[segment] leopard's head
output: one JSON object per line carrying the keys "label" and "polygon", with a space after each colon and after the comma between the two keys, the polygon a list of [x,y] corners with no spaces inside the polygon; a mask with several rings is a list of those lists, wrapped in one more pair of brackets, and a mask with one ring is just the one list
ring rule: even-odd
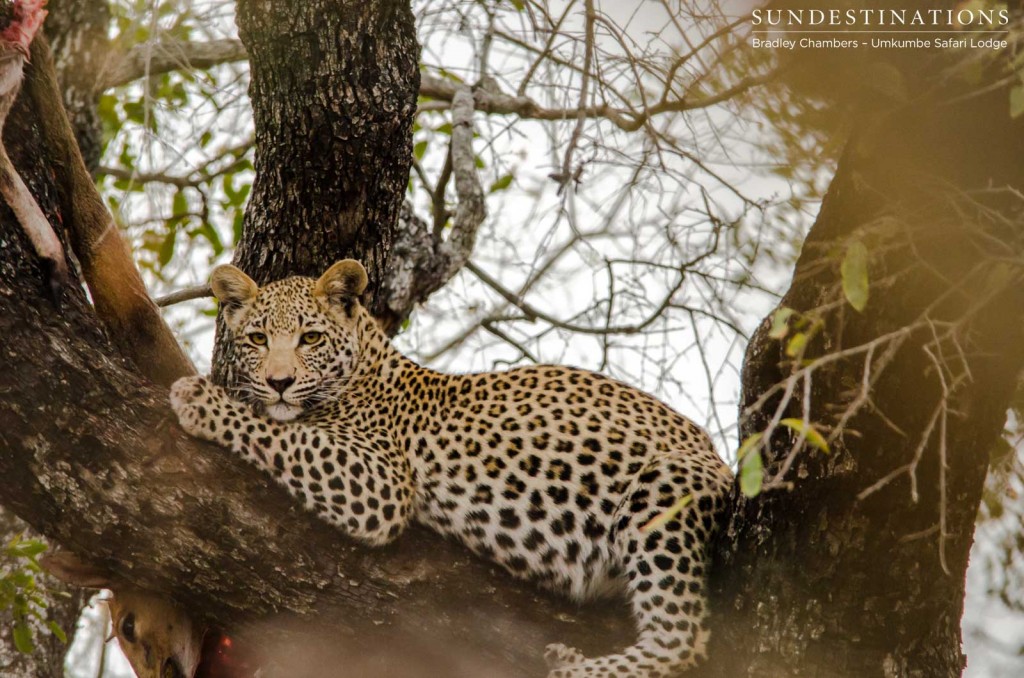
{"label": "leopard's head", "polygon": [[263,410],[274,419],[288,421],[326,401],[336,400],[344,389],[359,360],[359,315],[366,313],[359,303],[359,297],[367,286],[367,275],[363,265],[353,260],[344,260],[333,265],[318,279],[294,277],[271,283],[261,288],[242,271],[231,265],[218,266],[212,273],[211,286],[221,305],[224,319],[234,344],[234,370],[242,398]]}

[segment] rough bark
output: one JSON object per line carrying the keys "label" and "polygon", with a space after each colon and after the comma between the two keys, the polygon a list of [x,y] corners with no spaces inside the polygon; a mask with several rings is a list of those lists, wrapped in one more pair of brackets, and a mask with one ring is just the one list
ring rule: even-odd
{"label": "rough bark", "polygon": [[419,85],[419,51],[410,4],[401,0],[323,0],[299,4],[249,0],[238,3],[239,35],[250,56],[250,93],[256,130],[255,179],[235,262],[260,284],[289,275],[320,275],[336,258],[357,257],[364,263],[371,279],[365,298],[384,325],[393,323],[378,291],[388,259],[411,168],[412,122]]}
{"label": "rough bark", "polygon": [[[1002,268],[1024,250],[1021,192],[1024,187],[1024,120],[1009,118],[1005,87],[964,98],[976,86],[945,73],[941,87],[918,72],[920,91],[907,103],[863,123],[841,159],[818,218],[803,247],[791,287],[779,305],[823,316],[826,328],[804,357],[813,358],[862,344],[912,326],[889,355],[886,342],[872,354],[870,399],[847,423],[828,454],[805,448],[786,476],[792,488],[766,492],[753,499],[740,499],[718,551],[716,617],[711,653],[718,676],[959,676],[964,666],[960,637],[965,571],[989,455],[999,437],[1024,361],[1024,299],[1019,268]],[[814,372],[810,420],[835,425],[860,392],[866,356],[861,352]],[[767,320],[748,347],[743,374],[743,407],[748,407],[791,373],[784,342],[769,338]],[[864,313],[856,313],[842,298],[839,265],[846,247],[855,238],[869,244],[871,295]],[[777,474],[795,442],[791,431],[778,429],[765,453],[767,475]],[[781,398],[774,397],[743,420],[742,436],[766,430]],[[948,417],[933,418],[943,395],[943,378],[950,387]],[[784,416],[802,418],[802,383]],[[934,342],[947,328],[946,322],[962,325],[951,340]],[[892,473],[891,482],[867,489]]]}
{"label": "rough bark", "polygon": [[[110,10],[106,2],[91,2],[80,0],[51,0],[48,4],[49,16],[43,27],[46,36],[53,42],[62,97],[86,164],[91,169],[98,165],[102,144],[102,131],[96,106],[98,91],[94,86],[109,47],[106,29],[110,23]],[[61,675],[68,647],[54,636],[39,635],[36,650],[30,657],[16,652],[9,636],[10,627],[4,619],[0,624],[0,673],[11,678],[34,676],[41,678]],[[48,590],[62,594],[51,596],[49,615],[71,638],[82,607],[87,598],[82,592],[70,590],[52,578],[46,578]],[[0,512],[0,536],[5,542],[26,529],[26,525],[9,513]],[[0,408],[7,401],[0,395]]]}
{"label": "rough bark", "polygon": [[[244,468],[220,450],[188,440],[173,425],[163,390],[152,388],[96,350],[97,338],[77,340],[66,332],[86,329],[54,317],[46,306],[13,305],[6,295],[0,305],[1,328],[14,349],[6,352],[2,388],[14,406],[0,411],[0,472],[10,481],[0,488],[0,501],[64,546],[104,563],[129,581],[165,592],[228,628],[276,613],[320,614],[317,631],[354,639],[363,648],[375,648],[374,640],[399,646],[415,634],[415,653],[427,642],[489,656],[497,671],[537,673],[542,645],[563,635],[593,647],[590,637],[601,637],[599,623],[575,623],[570,606],[547,601],[529,587],[516,586],[456,546],[414,528],[393,548],[376,550],[357,545],[296,509],[292,501],[253,469]],[[56,398],[46,390],[51,378],[65,385]],[[617,615],[608,614],[612,630]]]}

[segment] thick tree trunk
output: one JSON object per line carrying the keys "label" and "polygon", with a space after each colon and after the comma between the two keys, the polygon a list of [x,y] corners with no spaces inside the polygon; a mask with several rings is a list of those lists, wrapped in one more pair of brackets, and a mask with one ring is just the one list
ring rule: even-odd
{"label": "thick tree trunk", "polygon": [[[385,276],[411,166],[412,123],[419,86],[419,47],[408,0],[320,0],[300,4],[250,0],[237,3],[239,32],[250,58],[250,93],[256,130],[255,180],[234,262],[260,284],[292,275],[318,276],[340,258],[356,258],[366,266],[370,281],[364,300],[384,326],[394,329],[398,321],[379,292]],[[229,382],[230,345],[218,339],[213,371],[218,380]]]}
{"label": "thick tree trunk", "polygon": [[56,69],[69,119],[75,132],[83,158],[89,170],[94,171],[99,163],[103,148],[103,132],[98,107],[101,76],[114,56],[108,35],[111,16],[107,1],[87,0],[49,0],[47,7],[49,13],[44,28],[55,57]]}
{"label": "thick tree trunk", "polygon": [[[110,18],[109,8],[106,3],[77,0],[49,0],[49,20],[45,22],[44,29],[60,58],[57,65],[64,101],[84,158],[91,170],[98,164],[101,152],[102,134],[97,107],[97,89],[98,75],[108,54],[107,28]],[[38,635],[36,650],[28,657],[17,652],[10,634],[11,626],[8,619],[0,619],[0,674],[12,678],[44,678],[62,675],[67,645],[43,629]],[[58,623],[70,639],[74,634],[76,622],[88,595],[80,590],[71,589],[52,577],[44,577],[49,591],[60,594],[51,597],[48,618]],[[0,510],[0,538],[5,544],[28,527],[11,514]]]}
{"label": "thick tree trunk", "polygon": [[[850,408],[860,405],[833,442],[829,455],[810,447],[800,450],[784,478],[791,487],[740,500],[718,550],[716,617],[711,656],[723,676],[959,676],[964,666],[960,630],[966,565],[989,455],[999,437],[1024,361],[1024,287],[1018,262],[1023,250],[1024,119],[1010,120],[1007,88],[964,98],[966,81],[948,78],[952,86],[932,91],[861,127],[847,148],[781,305],[823,318],[824,330],[809,344],[805,360],[847,350],[850,355],[813,371],[809,420],[835,426]],[[743,374],[743,407],[753,409],[742,425],[743,437],[767,429],[783,394],[757,402],[792,373],[785,340],[771,339],[767,319],[748,348]],[[870,300],[861,314],[843,299],[840,264],[851,241],[865,242],[870,252]],[[790,454],[796,434],[780,426],[765,453],[767,476],[776,475]],[[803,418],[804,383],[800,380],[784,416]],[[871,353],[851,349],[877,341]],[[864,382],[870,383],[870,398],[860,399]]]}
{"label": "thick tree trunk", "polygon": [[324,0],[295,4],[248,0],[238,3],[239,34],[250,56],[250,92],[256,128],[256,179],[235,261],[260,284],[289,275],[318,275],[339,257],[359,257],[371,278],[366,297],[374,314],[383,318],[388,311],[376,293],[387,267],[394,233],[408,182],[412,156],[412,124],[419,87],[419,50],[413,17],[408,0]]}

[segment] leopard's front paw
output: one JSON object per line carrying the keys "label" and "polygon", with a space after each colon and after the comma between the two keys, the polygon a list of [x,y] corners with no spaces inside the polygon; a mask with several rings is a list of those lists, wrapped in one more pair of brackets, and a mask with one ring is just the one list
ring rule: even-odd
{"label": "leopard's front paw", "polygon": [[194,436],[208,437],[203,430],[204,419],[209,416],[208,408],[212,399],[216,397],[215,387],[207,378],[200,376],[189,376],[178,379],[172,386],[170,392],[170,403],[178,418],[179,423],[184,430]]}
{"label": "leopard's front paw", "polygon": [[547,645],[544,657],[549,670],[554,671],[581,663],[585,658],[579,650],[560,643],[555,643]]}

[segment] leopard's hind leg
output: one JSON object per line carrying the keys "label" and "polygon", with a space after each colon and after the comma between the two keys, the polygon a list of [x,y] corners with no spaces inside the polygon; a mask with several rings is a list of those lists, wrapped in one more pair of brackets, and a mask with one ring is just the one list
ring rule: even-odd
{"label": "leopard's hind leg", "polygon": [[[705,625],[707,606],[704,593],[709,545],[727,487],[726,477],[712,468],[693,467],[676,456],[662,455],[650,462],[634,479],[617,513],[612,547],[626,577],[631,604],[638,627],[638,641],[618,654],[586,659],[576,651],[561,645],[549,646],[547,656],[551,664],[549,678],[608,678],[612,677],[659,678],[676,675],[692,667],[704,656],[708,635]],[[685,505],[669,519],[650,522],[681,503]]]}

